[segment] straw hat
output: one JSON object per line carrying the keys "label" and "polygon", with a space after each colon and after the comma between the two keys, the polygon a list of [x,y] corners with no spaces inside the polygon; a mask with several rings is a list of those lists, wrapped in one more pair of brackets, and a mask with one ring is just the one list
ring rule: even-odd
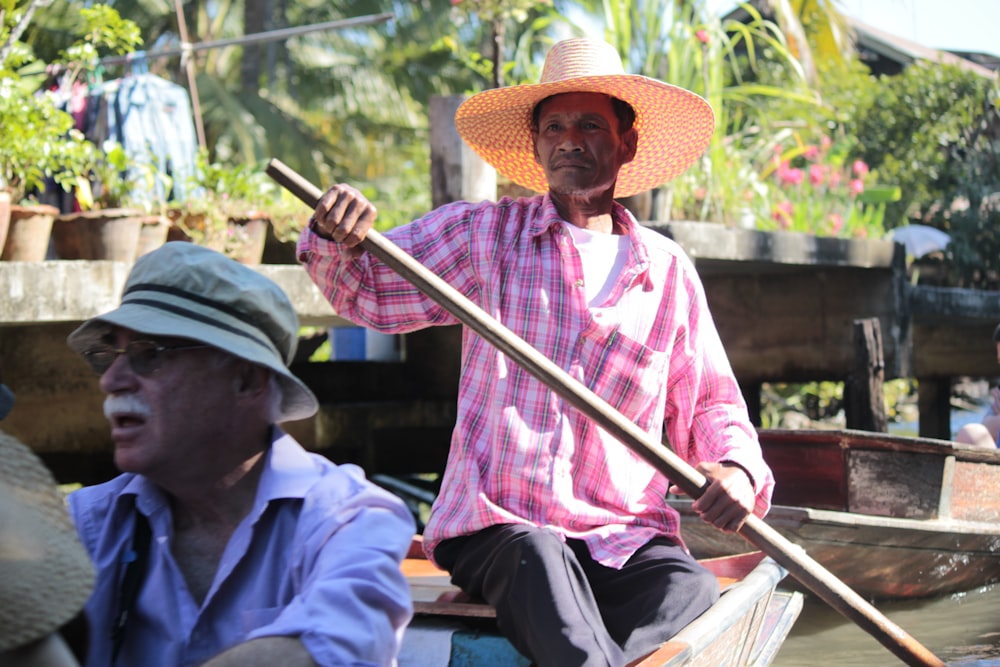
{"label": "straw hat", "polygon": [[68,345],[82,355],[115,325],[151,336],[181,337],[204,343],[273,370],[283,391],[279,422],[307,418],[317,411],[318,403],[312,391],[289,370],[298,342],[299,319],[289,298],[277,284],[262,274],[215,251],[189,242],[178,241],[167,243],[137,260],[125,284],[121,305],[116,309],[87,321],[69,335]]}
{"label": "straw hat", "polygon": [[578,38],[557,42],[547,55],[539,83],[486,90],[467,99],[456,112],[455,122],[458,133],[485,161],[516,183],[537,192],[548,191],[544,170],[536,161],[531,136],[532,111],[537,103],[551,95],[573,92],[591,92],[607,94],[629,103],[635,111],[638,146],[635,158],[620,169],[615,191],[615,197],[625,197],[657,187],[681,173],[697,160],[708,146],[714,127],[714,114],[707,101],[690,91],[644,76],[625,73],[618,53],[609,43],[589,38]]}
{"label": "straw hat", "polygon": [[0,653],[45,637],[75,617],[83,607],[93,587],[94,571],[72,525],[63,499],[50,472],[28,448],[11,436],[0,432]]}

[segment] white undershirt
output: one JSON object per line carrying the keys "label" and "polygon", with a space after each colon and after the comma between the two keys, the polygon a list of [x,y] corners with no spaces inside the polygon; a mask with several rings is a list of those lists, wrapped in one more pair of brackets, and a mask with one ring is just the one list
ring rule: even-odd
{"label": "white undershirt", "polygon": [[590,307],[598,306],[608,297],[617,277],[625,265],[629,246],[628,236],[596,232],[584,229],[569,223],[564,222],[570,233],[581,258],[583,268],[585,296]]}

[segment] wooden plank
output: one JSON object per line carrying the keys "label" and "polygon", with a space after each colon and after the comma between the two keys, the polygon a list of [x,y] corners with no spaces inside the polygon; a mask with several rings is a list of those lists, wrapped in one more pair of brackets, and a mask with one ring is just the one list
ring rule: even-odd
{"label": "wooden plank", "polygon": [[937,517],[943,520],[951,517],[952,490],[954,487],[954,478],[955,460],[953,456],[949,456],[944,459],[942,475],[942,488],[939,495],[938,504]]}
{"label": "wooden plank", "polygon": [[833,269],[800,271],[788,270],[769,273],[702,273],[702,263],[697,264],[705,286],[707,299],[735,373],[742,386],[762,381],[844,380],[849,373],[855,357],[851,335],[853,323],[858,318],[877,318],[883,331],[892,332],[882,343],[887,377],[895,377],[901,364],[899,343],[894,337],[899,329],[893,309],[895,294],[891,271]]}
{"label": "wooden plank", "polygon": [[847,510],[847,485],[843,452],[837,442],[814,445],[791,442],[773,442],[763,438],[761,443],[765,460],[771,468],[776,481],[772,503],[786,505],[800,505],[835,510]]}
{"label": "wooden plank", "polygon": [[923,437],[902,436],[893,434],[841,429],[759,429],[758,434],[762,445],[801,443],[804,446],[827,446],[834,445],[845,448],[881,451],[892,451],[935,454],[945,456],[955,456],[957,460],[985,462],[1000,465],[1000,450],[975,447],[958,444],[948,440]]}
{"label": "wooden plank", "polygon": [[[483,601],[468,595],[452,584],[448,573],[436,567],[430,560],[423,558],[418,539],[411,546],[409,556],[402,562],[401,569],[410,585],[414,603],[415,614],[444,615],[481,618],[495,618],[495,610]],[[703,563],[717,578],[721,590],[742,579],[764,559],[764,553],[758,551],[737,556],[705,559]]]}
{"label": "wooden plank", "polygon": [[951,489],[951,517],[957,520],[992,522],[1000,522],[1000,466],[964,461],[955,461]]}
{"label": "wooden plank", "polygon": [[927,519],[936,518],[944,473],[944,456],[898,452],[882,452],[863,450],[852,450],[847,453],[848,477],[848,511],[870,515],[903,518]]}
{"label": "wooden plank", "polygon": [[[973,589],[1000,579],[1000,554],[995,550],[1000,541],[1000,525],[993,523],[968,523],[949,520],[903,519],[780,506],[772,507],[766,521],[788,539],[806,549],[807,553],[860,594],[873,599],[887,599],[936,596]],[[671,498],[670,503],[681,513],[683,538],[696,557],[737,552],[747,549],[747,543],[739,535],[723,533],[705,524],[690,508],[691,500]],[[794,584],[787,578],[786,585]]]}

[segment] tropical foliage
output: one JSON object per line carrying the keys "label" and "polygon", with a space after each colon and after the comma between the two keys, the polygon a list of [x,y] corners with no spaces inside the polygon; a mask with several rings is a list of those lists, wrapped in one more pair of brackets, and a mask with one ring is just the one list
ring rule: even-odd
{"label": "tropical foliage", "polygon": [[59,106],[55,97],[44,85],[50,67],[62,68],[68,72],[63,79],[67,87],[77,82],[84,63],[96,60],[101,54],[130,52],[141,43],[138,25],[123,18],[110,6],[99,4],[73,12],[74,21],[66,48],[49,61],[41,61],[22,37],[27,34],[44,3],[34,0],[20,4],[15,0],[3,0],[0,4],[0,128],[4,129],[0,149],[0,186],[12,191],[14,202],[37,197],[50,181],[68,191],[75,187],[89,191],[89,178],[101,160],[100,150],[85,138],[76,128],[73,116]]}
{"label": "tropical foliage", "polygon": [[[805,216],[805,206],[783,228],[822,233],[879,235],[883,226],[891,228],[928,209],[965,177],[957,172],[958,145],[972,138],[979,152],[986,139],[959,134],[981,114],[990,83],[932,68],[894,79],[874,80],[851,52],[845,25],[833,0],[784,0],[767,3],[774,13],[762,14],[759,1],[740,5],[738,20],[722,20],[701,0],[373,0],[277,4],[267,0],[186,1],[179,16],[173,6],[138,0],[117,0],[115,7],[140,25],[152,51],[177,48],[183,41],[197,45],[227,39],[228,44],[197,51],[183,63],[178,57],[149,60],[151,69],[188,85],[197,94],[207,150],[213,162],[226,165],[259,164],[277,156],[318,185],[346,179],[359,187],[377,204],[382,228],[407,221],[429,208],[428,101],[432,95],[448,95],[536,79],[542,55],[557,38],[600,30],[625,55],[627,69],[687,87],[706,97],[717,111],[717,131],[708,150],[695,168],[650,194],[656,219],[708,220],[767,229],[782,228],[774,214],[790,200],[787,177],[804,166],[806,147],[830,144],[822,163],[832,176],[860,159],[869,166],[866,197],[877,182],[898,186],[901,198],[863,209],[848,191],[824,188],[825,203],[843,207],[841,226],[832,224],[829,215]],[[71,39],[69,0],[55,0],[51,10],[37,17],[26,43],[45,56],[63,53]],[[237,37],[296,26],[323,28],[277,40],[240,43]],[[783,146],[788,170],[775,163],[776,145]],[[942,226],[960,223],[954,215]]]}

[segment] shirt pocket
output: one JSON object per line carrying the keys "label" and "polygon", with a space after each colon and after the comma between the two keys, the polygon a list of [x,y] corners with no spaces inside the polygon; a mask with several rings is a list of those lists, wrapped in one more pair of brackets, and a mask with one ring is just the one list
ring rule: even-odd
{"label": "shirt pocket", "polygon": [[624,335],[618,330],[614,330],[604,338],[584,337],[581,347],[581,362],[585,383],[590,389],[623,415],[644,430],[649,431],[663,420],[665,381],[669,358],[667,353],[653,349]]}

